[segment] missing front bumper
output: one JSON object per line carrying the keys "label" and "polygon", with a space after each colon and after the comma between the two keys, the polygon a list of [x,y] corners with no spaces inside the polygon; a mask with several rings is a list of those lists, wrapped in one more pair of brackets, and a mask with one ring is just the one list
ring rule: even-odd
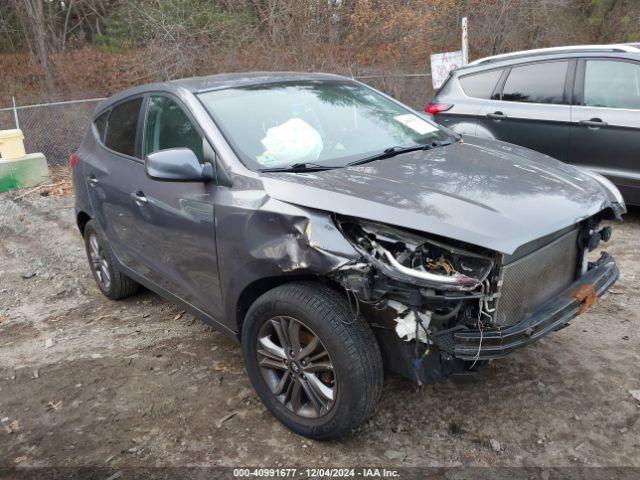
{"label": "missing front bumper", "polygon": [[601,256],[582,277],[558,295],[548,301],[527,318],[507,327],[487,329],[483,331],[461,327],[440,332],[432,336],[431,340],[442,350],[461,360],[487,360],[501,357],[538,340],[553,331],[561,328],[585,310],[598,297],[605,293],[618,278],[619,271],[612,256],[605,252]]}

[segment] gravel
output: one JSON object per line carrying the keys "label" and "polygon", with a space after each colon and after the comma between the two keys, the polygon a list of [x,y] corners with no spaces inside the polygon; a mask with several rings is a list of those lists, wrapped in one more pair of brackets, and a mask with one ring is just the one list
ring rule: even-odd
{"label": "gravel", "polygon": [[388,374],[377,413],[349,436],[339,441],[320,443],[298,437],[279,424],[260,404],[246,377],[238,345],[148,291],[117,303],[102,297],[90,276],[82,244],[74,223],[72,198],[30,195],[14,203],[15,193],[0,194],[0,416],[0,464],[46,466],[108,465],[113,468],[130,467],[200,465],[223,466],[503,466],[640,466],[640,404],[633,392],[640,387],[640,297],[636,289],[640,279],[640,210],[633,210],[625,223],[616,228],[608,249],[616,257],[622,272],[618,284],[572,325],[504,359],[490,363],[477,380],[461,383],[452,379],[420,388],[401,378]]}

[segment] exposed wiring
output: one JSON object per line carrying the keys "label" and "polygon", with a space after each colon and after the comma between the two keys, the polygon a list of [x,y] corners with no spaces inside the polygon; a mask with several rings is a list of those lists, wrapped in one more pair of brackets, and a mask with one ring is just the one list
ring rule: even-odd
{"label": "exposed wiring", "polygon": [[422,355],[417,358],[414,363],[414,368],[418,368],[420,365],[422,361],[430,352],[430,348],[426,347]]}
{"label": "exposed wiring", "polygon": [[356,309],[355,310],[355,315],[352,321],[348,322],[342,321],[342,323],[346,325],[350,325],[356,322],[358,317],[360,313],[359,301],[357,295],[346,287],[344,287],[347,297],[349,303],[350,309],[352,312],[354,310],[351,298],[352,293],[355,300]]}
{"label": "exposed wiring", "polygon": [[[417,309],[413,308],[412,310],[416,319],[416,324],[420,326],[424,331],[427,342],[428,342],[429,332],[425,326],[424,325]],[[418,337],[418,329],[416,329],[416,340]]]}
{"label": "exposed wiring", "polygon": [[419,314],[418,310],[412,307],[412,311],[415,317],[416,321],[415,341],[414,354],[415,358],[413,366],[415,375],[418,382],[419,386],[422,386],[422,383],[419,378],[418,374],[418,370],[423,360],[430,352],[430,349],[427,345],[424,351],[420,356],[419,351],[419,344],[418,340],[419,336],[419,326],[424,330],[427,343],[429,340],[429,332],[423,323],[422,319]]}
{"label": "exposed wiring", "polygon": [[[470,370],[474,368],[480,356],[483,340],[483,333],[484,325],[482,321],[482,314],[488,317],[490,322],[492,321],[492,317],[487,313],[483,310],[483,306],[484,300],[481,299],[479,302],[479,313],[477,321],[477,324],[480,331],[480,338],[477,352],[473,362],[471,366],[470,365]],[[483,292],[484,290],[484,284],[483,286]]]}
{"label": "exposed wiring", "polygon": [[474,368],[476,364],[479,359],[482,346],[483,338],[483,325],[482,321],[478,318],[478,325],[480,332],[480,339],[477,353],[476,354],[475,358],[470,368],[471,371]]}
{"label": "exposed wiring", "polygon": [[[489,313],[494,313],[496,310],[495,306],[492,308],[489,307],[489,299],[484,299],[483,302],[484,311],[488,312]],[[490,284],[488,280],[483,281],[483,288],[481,292],[486,293],[490,291]]]}
{"label": "exposed wiring", "polygon": [[419,363],[418,365],[419,352],[418,348],[419,348],[418,342],[419,326],[418,321],[416,321],[415,334],[414,356],[416,360],[414,362],[414,373],[416,377],[416,380],[419,386],[422,386],[422,383],[419,377],[418,373],[418,369]]}

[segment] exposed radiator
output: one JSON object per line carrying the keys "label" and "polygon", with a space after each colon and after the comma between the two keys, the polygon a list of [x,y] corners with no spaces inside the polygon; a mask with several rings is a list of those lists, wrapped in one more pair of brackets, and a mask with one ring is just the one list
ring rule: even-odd
{"label": "exposed radiator", "polygon": [[575,281],[578,264],[578,229],[565,234],[539,249],[502,267],[503,280],[501,294],[496,304],[495,323],[501,326],[511,325],[521,320],[533,312],[547,300],[562,291]]}

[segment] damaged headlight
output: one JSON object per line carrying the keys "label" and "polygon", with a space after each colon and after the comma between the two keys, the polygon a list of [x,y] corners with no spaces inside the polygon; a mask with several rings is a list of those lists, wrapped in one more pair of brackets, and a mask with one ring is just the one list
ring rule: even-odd
{"label": "damaged headlight", "polygon": [[358,251],[370,261],[372,265],[382,273],[396,280],[421,286],[444,290],[472,290],[480,286],[488,276],[494,264],[491,257],[470,252],[423,236],[385,225],[358,219],[340,218],[338,222],[342,230]]}

